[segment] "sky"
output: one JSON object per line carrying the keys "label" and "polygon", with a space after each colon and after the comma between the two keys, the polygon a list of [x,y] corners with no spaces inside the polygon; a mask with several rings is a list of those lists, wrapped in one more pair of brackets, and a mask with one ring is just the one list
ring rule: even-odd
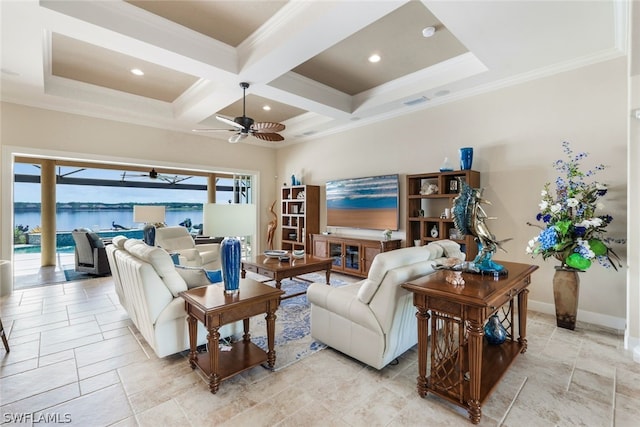
{"label": "sky", "polygon": [[[171,202],[194,203],[207,203],[207,192],[194,190],[178,190],[135,188],[103,187],[68,185],[56,185],[56,201],[61,203],[74,202],[97,202],[101,203],[144,202],[148,203]],[[41,202],[40,184],[25,183],[14,183],[14,202]],[[83,178],[108,179],[121,179],[123,171],[113,170],[88,169],[83,171],[74,173],[68,176]],[[33,165],[28,164],[14,163],[14,174],[40,175],[40,170]],[[206,177],[192,177],[183,183],[207,185]],[[59,167],[56,172],[64,175],[78,170],[78,168],[66,167]],[[131,176],[127,174],[125,179],[133,181],[150,181],[148,177]]]}

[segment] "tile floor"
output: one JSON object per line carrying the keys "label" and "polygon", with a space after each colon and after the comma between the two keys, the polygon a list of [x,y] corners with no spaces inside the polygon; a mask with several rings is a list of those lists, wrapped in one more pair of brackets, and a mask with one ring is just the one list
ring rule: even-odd
{"label": "tile floor", "polygon": [[[216,395],[211,394],[199,372],[191,370],[185,356],[179,354],[159,360],[142,339],[117,301],[111,277],[19,290],[0,301],[1,316],[9,338],[11,353],[0,350],[0,404],[2,425],[51,425],[65,423],[81,426],[355,426],[471,426],[465,412],[434,397],[419,398],[416,391],[417,357],[415,350],[408,351],[396,364],[377,371],[330,349],[323,350],[274,374],[259,366],[224,382]],[[483,407],[481,426],[636,426],[640,417],[640,364],[634,363],[631,354],[623,350],[621,334],[580,323],[574,332],[556,328],[553,317],[530,311],[528,333],[529,350],[517,359]],[[22,415],[22,422],[13,422]]]}

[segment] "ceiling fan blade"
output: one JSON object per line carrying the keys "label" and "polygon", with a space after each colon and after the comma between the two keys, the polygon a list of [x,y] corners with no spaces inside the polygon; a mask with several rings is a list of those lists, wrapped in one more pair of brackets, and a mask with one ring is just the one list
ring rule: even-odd
{"label": "ceiling fan blade", "polygon": [[244,126],[230,119],[224,117],[218,116],[216,116],[216,119],[224,123],[234,127],[237,129],[242,130],[244,129]]}
{"label": "ceiling fan blade", "polygon": [[193,132],[203,132],[201,133],[220,131],[233,131],[235,132],[239,129],[233,129],[213,128],[204,128],[202,129],[192,129]]}
{"label": "ceiling fan blade", "polygon": [[253,136],[259,139],[271,142],[277,142],[282,141],[285,139],[280,134],[274,133],[261,133],[255,132],[257,133],[253,133]]}
{"label": "ceiling fan blade", "polygon": [[269,133],[280,132],[285,129],[285,125],[280,123],[268,122],[256,122],[251,127],[255,132],[264,133]]}
{"label": "ceiling fan blade", "polygon": [[229,143],[236,143],[244,139],[248,136],[248,133],[244,132],[238,132],[238,133],[230,137],[228,140]]}

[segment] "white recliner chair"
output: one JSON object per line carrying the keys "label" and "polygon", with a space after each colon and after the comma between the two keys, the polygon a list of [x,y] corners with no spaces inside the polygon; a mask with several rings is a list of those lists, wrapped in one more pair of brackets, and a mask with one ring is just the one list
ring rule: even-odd
{"label": "white recliner chair", "polygon": [[367,278],[355,283],[339,287],[328,286],[323,283],[312,283],[307,290],[307,297],[311,307],[311,334],[313,338],[376,369],[381,369],[417,343],[417,321],[415,316],[416,310],[413,304],[413,294],[400,286],[405,283],[433,272],[436,264],[446,258],[455,258],[463,261],[465,257],[457,243],[449,240],[442,240],[419,247],[409,247],[378,254],[374,259]]}
{"label": "white recliner chair", "polygon": [[221,268],[219,253],[220,251],[220,245],[216,243],[204,244],[200,244],[196,245],[194,240],[185,227],[178,226],[156,228],[156,234],[155,245],[162,248],[171,254],[178,254],[179,264],[184,266],[195,267],[201,267],[207,270],[217,270]]}

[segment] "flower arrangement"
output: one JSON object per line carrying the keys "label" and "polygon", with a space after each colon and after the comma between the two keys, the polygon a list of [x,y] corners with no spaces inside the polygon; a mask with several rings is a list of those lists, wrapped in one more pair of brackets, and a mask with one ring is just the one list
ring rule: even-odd
{"label": "flower arrangement", "polygon": [[392,231],[388,229],[385,229],[382,234],[383,234],[384,241],[385,240],[390,240],[392,236]]}
{"label": "flower arrangement", "polygon": [[600,163],[593,169],[582,173],[579,162],[589,155],[583,152],[574,155],[568,142],[563,142],[562,146],[568,160],[557,160],[554,164],[555,169],[565,176],[557,177],[555,195],[551,193],[549,182],[545,184],[541,194],[540,212],[536,215],[537,220],[542,222],[544,226],[528,223],[541,229],[540,233],[529,241],[526,251],[534,256],[541,254],[544,260],[552,256],[561,261],[563,267],[569,267],[584,271],[596,260],[604,267],[617,269],[621,265],[618,257],[608,245],[612,240],[604,237],[606,229],[613,219],[610,215],[596,213],[603,209],[603,204],[598,200],[607,193],[607,187],[596,181],[589,183],[585,181],[606,167]]}

